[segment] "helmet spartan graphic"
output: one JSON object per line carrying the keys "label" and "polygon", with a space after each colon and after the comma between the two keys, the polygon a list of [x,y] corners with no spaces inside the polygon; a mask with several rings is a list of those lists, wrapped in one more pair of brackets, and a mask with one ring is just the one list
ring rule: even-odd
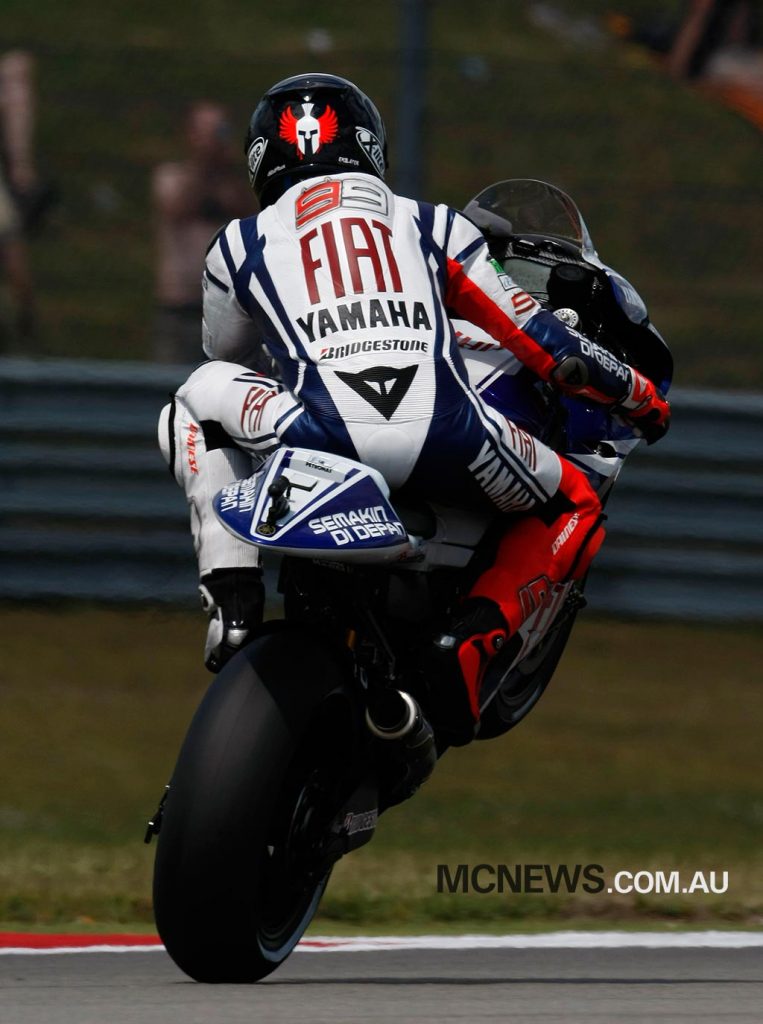
{"label": "helmet spartan graphic", "polygon": [[331,142],[338,136],[338,119],[334,110],[328,104],[322,116],[315,117],[312,112],[315,104],[310,102],[302,103],[302,114],[298,118],[290,105],[285,108],[279,122],[279,134],[280,138],[296,146],[300,160],[311,157],[318,153],[322,146]]}
{"label": "helmet spartan graphic", "polygon": [[348,80],[325,73],[308,73],[291,77],[271,87],[257,104],[249,122],[244,149],[247,158],[250,183],[263,208],[274,202],[296,181],[355,170],[383,179],[387,166],[385,129],[381,115],[370,99]]}

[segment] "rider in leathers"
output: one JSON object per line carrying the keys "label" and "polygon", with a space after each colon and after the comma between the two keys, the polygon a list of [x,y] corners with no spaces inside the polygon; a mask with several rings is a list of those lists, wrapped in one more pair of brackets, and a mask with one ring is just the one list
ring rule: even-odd
{"label": "rider in leathers", "polygon": [[[649,380],[545,311],[492,261],[481,232],[458,211],[397,196],[382,182],[387,163],[384,125],[373,103],[350,82],[330,75],[308,73],[284,81],[269,89],[253,113],[246,142],[250,180],[263,210],[258,216],[230,222],[212,241],[204,268],[204,350],[211,360],[197,368],[161,416],[159,441],[175,475],[188,497],[200,570],[202,601],[210,617],[205,662],[214,672],[243,644],[261,619],[263,598],[257,549],[230,536],[214,517],[210,498],[281,444],[319,449],[356,459],[381,471],[391,488],[455,506],[492,506],[511,516],[492,565],[478,578],[455,618],[430,645],[423,665],[433,691],[429,706],[434,725],[450,743],[468,742],[479,719],[479,689],[488,661],[559,583],[583,576],[604,537],[600,502],[582,472],[490,407],[471,390],[449,314],[479,325],[539,376],[563,391],[616,407],[652,442],[667,431],[669,404]],[[246,369],[263,343],[279,368],[280,383]]]}

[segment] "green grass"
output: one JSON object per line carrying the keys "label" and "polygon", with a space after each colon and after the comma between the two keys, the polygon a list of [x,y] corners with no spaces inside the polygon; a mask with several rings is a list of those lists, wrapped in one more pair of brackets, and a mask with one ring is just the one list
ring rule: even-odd
{"label": "green grass", "polygon": [[[320,931],[488,929],[635,923],[757,925],[763,920],[759,738],[763,707],[755,666],[760,664],[763,640],[745,630],[595,621],[581,622],[553,685],[525,724],[505,738],[447,753],[432,779],[414,800],[386,814],[371,844],[338,864],[315,927]],[[0,919],[24,927],[150,927],[151,850],[141,843],[144,821],[156,806],[190,716],[207,682],[199,654],[203,630],[200,615],[152,611],[65,609],[0,610],[2,717],[0,721]],[[729,870],[731,890],[723,896],[448,895],[435,892],[437,863],[598,863],[611,875],[617,870]]]}
{"label": "green grass", "polygon": [[[460,205],[490,182],[507,177],[542,177],[567,189],[579,201],[602,256],[629,277],[647,299],[654,321],[674,347],[680,383],[751,388],[763,386],[763,363],[759,347],[761,256],[753,223],[761,216],[760,133],[739,117],[686,85],[674,83],[639,52],[616,43],[592,50],[533,28],[520,5],[504,0],[475,0],[467,7],[450,2],[433,5],[426,139],[427,197]],[[33,248],[43,316],[39,350],[47,354],[139,358],[148,355],[151,314],[152,230],[148,198],[151,167],[180,153],[183,109],[196,97],[213,96],[229,103],[241,133],[258,94],[280,77],[317,64],[355,79],[376,98],[391,128],[392,181],[394,185],[398,63],[396,4],[361,5],[342,0],[309,12],[296,0],[273,5],[239,0],[207,0],[191,5],[138,3],[108,6],[85,0],[66,5],[7,0],[5,28],[0,28],[0,48],[23,43],[39,53],[41,94],[39,144],[43,171],[59,182],[63,197],[53,223]],[[638,15],[665,12],[665,6],[644,0],[619,4],[586,0],[565,6],[576,15],[605,13],[610,7]],[[333,49],[323,57],[309,52],[308,31],[318,26],[332,32]]]}

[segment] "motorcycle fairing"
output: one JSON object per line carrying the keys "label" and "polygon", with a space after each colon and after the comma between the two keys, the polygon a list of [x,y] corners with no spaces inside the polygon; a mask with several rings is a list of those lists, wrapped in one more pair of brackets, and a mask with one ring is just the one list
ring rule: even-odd
{"label": "motorcycle fairing", "polygon": [[554,264],[570,262],[596,268],[600,274],[599,280],[608,291],[613,305],[622,317],[622,335],[617,341],[625,347],[625,359],[643,372],[667,394],[672,380],[674,362],[664,339],[649,321],[647,307],[631,283],[601,260],[594,246],[589,230],[574,200],[559,188],[547,182],[533,179],[508,179],[490,185],[475,197],[463,211],[493,240],[494,247],[503,245],[502,254],[494,248],[506,270],[523,288],[545,306],[548,299],[548,276]]}
{"label": "motorcycle fairing", "polygon": [[[263,549],[285,554],[327,558],[331,560],[372,562],[395,560],[413,553],[415,546],[388,499],[390,489],[378,471],[346,458],[299,448],[283,448],[274,453],[254,476],[227,485],[212,499],[215,512],[225,527],[236,536]],[[276,498],[268,490],[282,480],[284,508],[277,515]]]}

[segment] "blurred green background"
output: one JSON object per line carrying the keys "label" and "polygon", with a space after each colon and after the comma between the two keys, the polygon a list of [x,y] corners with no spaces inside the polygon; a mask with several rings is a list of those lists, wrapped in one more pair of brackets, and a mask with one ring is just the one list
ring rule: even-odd
{"label": "blurred green background", "polygon": [[[678,384],[756,388],[763,383],[759,338],[763,249],[760,245],[762,136],[755,127],[690,86],[671,81],[646,52],[622,43],[603,28],[606,14],[620,10],[637,20],[677,18],[686,6],[680,2],[586,0],[548,4],[501,0],[432,0],[425,150],[427,198],[460,206],[489,183],[511,176],[548,179],[571,193],[581,207],[602,257],[631,279],[647,300],[654,320],[675,350]],[[34,243],[34,263],[42,306],[42,329],[37,350],[52,355],[134,358],[147,357],[152,309],[153,243],[149,195],[150,170],[160,161],[182,157],[182,118],[190,102],[207,97],[229,104],[242,138],[251,109],[265,88],[286,75],[317,67],[352,78],[376,99],[389,125],[394,186],[400,24],[399,3],[360,4],[340,0],[311,9],[293,0],[273,4],[232,0],[105,5],[93,0],[65,4],[5,0],[0,31],[0,50],[23,45],[38,56],[40,100],[38,138],[42,172],[60,187],[61,200],[52,222]],[[549,7],[572,19],[573,29],[555,30],[538,14]]]}
{"label": "blurred green background", "polygon": [[[763,639],[750,629],[596,621],[583,616],[548,692],[523,724],[503,738],[448,752],[417,797],[384,815],[372,842],[338,864],[314,927],[319,931],[519,929],[554,926],[759,926],[763,920],[763,802],[759,786],[763,699],[754,666],[762,663]],[[2,705],[0,725],[0,929],[112,926],[150,928],[153,848],[142,845],[142,834],[172,769],[183,734],[209,678],[200,661],[203,627],[198,614],[157,610],[71,608],[19,610],[0,615]],[[436,892],[436,864],[461,864],[601,864],[609,885],[616,871],[681,870],[689,881],[695,871],[729,871],[729,891],[720,895],[450,894]]]}
{"label": "blurred green background", "polygon": [[[340,865],[323,906],[318,929],[524,927],[540,921],[761,924],[760,775],[762,700],[757,683],[763,640],[745,629],[582,621],[551,690],[521,729],[502,740],[452,753],[417,800],[390,813],[372,844]],[[634,282],[675,353],[678,384],[760,389],[762,143],[759,130],[692,86],[671,81],[652,58],[600,28],[614,9],[636,18],[677,17],[682,2],[584,0],[551,5],[581,26],[579,33],[556,32],[538,17],[539,3],[437,0],[432,4],[427,101],[425,198],[461,206],[488,183],[507,177],[546,178],[571,193],[581,207],[602,257]],[[60,190],[60,201],[32,249],[43,322],[34,355],[147,359],[153,306],[153,236],[148,184],[155,164],[183,156],[182,121],[189,104],[202,97],[227,102],[242,133],[256,99],[274,80],[317,67],[352,78],[376,99],[389,125],[393,186],[399,67],[399,5],[391,0],[375,4],[201,0],[193,4],[5,0],[0,25],[0,51],[24,46],[38,57],[40,168]],[[143,819],[153,810],[203,686],[201,615],[150,608],[108,610],[63,605],[0,610],[2,721],[0,733],[0,927],[150,926],[151,851],[141,845]],[[684,898],[460,897],[435,894],[435,866],[437,862],[602,863],[606,869],[731,870],[731,889],[725,896]]]}

